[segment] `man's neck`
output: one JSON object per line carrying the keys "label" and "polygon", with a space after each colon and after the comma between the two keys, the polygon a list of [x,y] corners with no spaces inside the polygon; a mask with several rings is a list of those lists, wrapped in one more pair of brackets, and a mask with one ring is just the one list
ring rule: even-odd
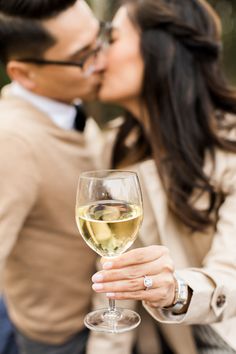
{"label": "man's neck", "polygon": [[62,129],[69,130],[73,129],[76,112],[75,107],[71,105],[60,102],[47,97],[38,95],[26,89],[21,85],[17,82],[13,82],[11,85],[11,93],[27,101],[37,108],[41,111],[48,115],[51,120]]}

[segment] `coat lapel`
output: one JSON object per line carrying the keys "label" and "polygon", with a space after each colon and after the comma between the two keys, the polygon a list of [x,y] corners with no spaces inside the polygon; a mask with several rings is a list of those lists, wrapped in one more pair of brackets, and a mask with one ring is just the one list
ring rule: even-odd
{"label": "coat lapel", "polygon": [[166,221],[168,214],[167,199],[163,189],[162,183],[158,174],[156,166],[153,160],[149,160],[142,163],[139,168],[140,177],[141,181],[141,185],[148,195],[151,206],[157,222],[158,232],[159,230],[159,236],[163,244],[165,244],[165,240],[163,238]]}
{"label": "coat lapel", "polygon": [[[154,214],[161,244],[169,247],[177,267],[180,268],[188,266],[189,262],[183,249],[178,231],[176,230],[177,224],[172,223],[172,219],[169,215],[169,212],[166,195],[164,191],[163,186],[157,171],[156,166],[153,160],[147,160],[139,166],[139,173],[142,187],[144,192],[148,194],[148,198],[151,205],[152,211]],[[169,343],[177,354],[196,354],[196,348],[193,339],[190,326],[167,325],[162,323],[160,325]],[[183,337],[185,341],[181,341]]]}

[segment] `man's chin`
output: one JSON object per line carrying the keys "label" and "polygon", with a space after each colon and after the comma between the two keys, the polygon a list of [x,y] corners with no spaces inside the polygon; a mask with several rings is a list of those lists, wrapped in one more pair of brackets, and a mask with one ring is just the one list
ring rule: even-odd
{"label": "man's chin", "polygon": [[100,85],[98,85],[92,90],[81,96],[81,100],[84,101],[93,101],[98,99],[98,95],[100,87]]}
{"label": "man's chin", "polygon": [[98,92],[92,92],[88,94],[82,98],[82,101],[88,102],[97,100],[98,98]]}

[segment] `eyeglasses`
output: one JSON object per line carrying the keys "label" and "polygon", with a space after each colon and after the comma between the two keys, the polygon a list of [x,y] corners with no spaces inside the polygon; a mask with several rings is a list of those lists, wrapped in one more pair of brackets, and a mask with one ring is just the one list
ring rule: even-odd
{"label": "eyeglasses", "polygon": [[77,67],[83,70],[89,60],[95,59],[98,53],[103,47],[108,45],[110,41],[110,35],[112,28],[111,23],[107,22],[100,22],[100,26],[98,35],[95,43],[95,47],[87,52],[87,53],[78,60],[71,61],[69,60],[52,60],[40,58],[33,58],[29,57],[18,59],[16,60],[20,62],[30,63],[38,65],[49,65],[68,66]]}

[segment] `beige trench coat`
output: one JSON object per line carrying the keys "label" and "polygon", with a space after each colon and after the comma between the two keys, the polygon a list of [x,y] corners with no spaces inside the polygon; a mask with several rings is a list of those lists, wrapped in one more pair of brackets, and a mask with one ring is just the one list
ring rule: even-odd
{"label": "beige trench coat", "polygon": [[[192,235],[171,215],[167,205],[167,200],[160,181],[156,173],[156,169],[153,161],[148,161],[139,166],[139,173],[143,190],[145,209],[144,223],[141,232],[141,239],[144,245],[159,243],[169,248],[178,273],[189,285],[193,291],[192,299],[186,315],[167,317],[163,311],[154,310],[145,306],[148,311],[158,322],[162,323],[168,340],[176,353],[187,354],[196,353],[190,331],[188,326],[192,324],[210,324],[215,331],[232,347],[236,350],[236,155],[217,151],[215,171],[212,177],[213,182],[229,193],[219,211],[219,219],[216,231],[210,229],[208,233],[197,233]],[[205,197],[197,202],[198,208],[205,207]],[[206,165],[206,172],[211,174],[211,166],[209,161]],[[186,345],[188,339],[190,345]]]}
{"label": "beige trench coat", "polygon": [[[216,162],[213,174],[211,163],[206,158],[205,172],[209,174],[215,184],[222,187],[228,194],[219,211],[219,219],[216,231],[211,229],[204,233],[196,233],[191,235],[187,229],[172,215],[167,206],[166,196],[164,192],[153,161],[149,160],[134,168],[138,173],[142,187],[144,203],[144,219],[140,234],[140,241],[142,246],[160,244],[168,247],[174,261],[177,273],[186,281],[193,291],[193,295],[186,315],[172,316],[158,309],[150,308],[143,304],[146,309],[161,327],[167,341],[176,354],[197,354],[190,328],[190,324],[209,324],[230,346],[236,350],[236,158],[235,154],[218,151],[216,155]],[[113,354],[123,354],[130,353],[131,344],[134,339],[135,331],[121,335],[92,335],[88,349],[88,353],[104,353],[112,350]],[[147,319],[145,319],[138,338],[142,341],[143,352],[147,354],[158,353],[158,349],[152,349],[152,339],[150,335],[147,336]],[[205,196],[195,202],[199,209],[204,208],[206,203]]]}

